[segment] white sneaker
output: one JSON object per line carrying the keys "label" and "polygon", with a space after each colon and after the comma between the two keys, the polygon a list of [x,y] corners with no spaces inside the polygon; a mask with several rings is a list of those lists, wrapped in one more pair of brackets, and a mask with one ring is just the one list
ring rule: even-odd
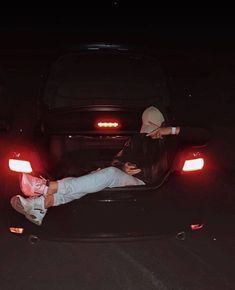
{"label": "white sneaker", "polygon": [[34,177],[28,174],[24,173],[23,172],[22,177],[20,184],[20,187],[22,191],[26,196],[31,196],[29,197],[35,196],[44,195],[47,193],[48,187],[46,184],[46,180],[41,178]]}
{"label": "white sneaker", "polygon": [[44,200],[45,200],[43,196],[36,197],[34,198],[24,198],[20,195],[16,195],[11,198],[10,202],[13,208],[20,213],[24,215],[30,221],[40,226],[45,215],[46,215],[47,209],[45,209],[44,204]]}

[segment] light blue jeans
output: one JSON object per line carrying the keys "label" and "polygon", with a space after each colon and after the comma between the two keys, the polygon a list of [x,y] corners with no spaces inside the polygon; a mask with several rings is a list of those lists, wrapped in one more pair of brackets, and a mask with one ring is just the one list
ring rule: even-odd
{"label": "light blue jeans", "polygon": [[80,198],[87,194],[97,192],[107,188],[120,187],[129,186],[146,185],[143,181],[131,175],[127,174],[121,170],[115,167],[110,166],[106,168],[96,171],[90,173],[86,175],[79,177],[70,177],[62,179],[58,181],[58,190],[56,194],[55,192],[54,199],[54,206],[67,203]]}

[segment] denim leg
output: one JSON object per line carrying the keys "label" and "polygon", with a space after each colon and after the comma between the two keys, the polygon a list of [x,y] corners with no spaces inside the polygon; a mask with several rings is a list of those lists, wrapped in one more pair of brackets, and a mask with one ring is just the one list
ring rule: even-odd
{"label": "denim leg", "polygon": [[120,187],[124,186],[137,185],[144,185],[145,183],[141,180],[133,176],[127,174],[121,170],[115,167],[108,167],[77,178],[69,177],[58,181],[58,192],[54,195],[55,199],[55,205],[67,203],[73,200],[78,199],[87,194],[97,192],[102,190],[105,188]]}

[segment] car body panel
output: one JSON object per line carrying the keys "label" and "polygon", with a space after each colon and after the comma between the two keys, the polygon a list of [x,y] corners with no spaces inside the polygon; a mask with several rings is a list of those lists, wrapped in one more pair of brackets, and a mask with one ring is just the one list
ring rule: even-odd
{"label": "car body panel", "polygon": [[[111,159],[122,147],[127,138],[139,132],[141,124],[141,114],[148,105],[156,105],[162,112],[168,126],[173,120],[169,113],[169,97],[167,87],[167,82],[159,61],[151,56],[146,57],[119,46],[94,46],[85,47],[79,52],[60,57],[51,67],[44,89],[44,94],[40,95],[36,110],[38,115],[37,124],[32,124],[32,134],[28,136],[21,134],[9,139],[9,151],[20,152],[20,158],[26,157],[33,165],[33,174],[53,180],[69,176],[80,176],[79,168],[82,163],[83,170],[87,171],[101,167],[108,166]],[[10,197],[21,193],[19,186],[19,180],[20,174],[5,169],[4,174],[6,182],[4,198],[7,202],[5,208],[8,217],[7,228],[14,227],[24,228],[24,236],[33,234],[47,238],[56,239],[103,238],[141,236],[165,233],[169,231],[179,231],[190,227],[190,223],[201,223],[203,210],[202,201],[204,197],[208,200],[210,180],[204,170],[186,175],[176,168],[173,160],[159,183],[149,186],[142,186],[106,189],[100,192],[88,195],[71,203],[52,208],[48,212],[41,227],[34,225],[12,209],[9,204]],[[98,120],[120,122],[120,127],[113,129],[96,128]],[[203,151],[203,148],[192,148],[188,146],[190,150]],[[177,160],[181,150],[172,158]],[[155,66],[147,66],[150,62],[154,62]],[[71,68],[70,74],[67,74],[67,67]],[[139,71],[138,64],[144,61]],[[93,69],[94,64],[98,65],[97,70]],[[84,159],[79,161],[82,154]],[[69,65],[65,65],[67,58]],[[114,62],[115,56],[118,61]]]}

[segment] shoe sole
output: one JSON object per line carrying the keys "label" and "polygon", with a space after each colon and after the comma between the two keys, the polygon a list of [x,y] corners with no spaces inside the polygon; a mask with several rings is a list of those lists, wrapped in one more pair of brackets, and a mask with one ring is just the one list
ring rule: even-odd
{"label": "shoe sole", "polygon": [[11,204],[14,209],[18,212],[24,215],[26,215],[26,213],[23,206],[22,205],[19,197],[17,196],[13,196],[10,201]]}
{"label": "shoe sole", "polygon": [[37,218],[33,215],[30,215],[26,212],[25,211],[23,206],[21,202],[19,197],[17,196],[13,196],[15,197],[12,197],[10,202],[12,206],[15,210],[23,215],[30,221],[35,224],[39,226],[41,225],[41,222],[35,219]]}

